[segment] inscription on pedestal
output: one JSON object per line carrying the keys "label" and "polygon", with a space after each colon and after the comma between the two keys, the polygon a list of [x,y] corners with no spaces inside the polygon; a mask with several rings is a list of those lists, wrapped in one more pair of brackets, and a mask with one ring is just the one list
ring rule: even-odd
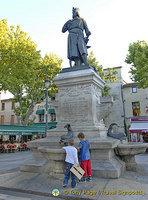
{"label": "inscription on pedestal", "polygon": [[97,109],[97,105],[100,104],[101,89],[103,88],[104,84],[104,83],[101,79],[98,74],[91,69],[87,69],[89,70],[77,71],[71,71],[73,72],[58,74],[60,75],[56,78],[55,82],[59,89],[57,99],[58,103],[57,108],[57,113],[58,125],[69,123],[74,126],[85,126],[83,127],[90,126],[100,126],[100,121],[98,121],[97,114],[95,114],[99,111]]}
{"label": "inscription on pedestal", "polygon": [[65,96],[66,94],[66,97],[76,97],[80,96],[81,98],[81,96],[91,94],[91,88],[92,88],[91,84],[86,84],[84,85],[75,85],[73,86],[60,88],[59,93],[59,98]]}
{"label": "inscription on pedestal", "polygon": [[68,100],[70,99],[66,100],[62,103],[62,106],[60,110],[62,114],[63,112],[62,117],[63,115],[61,122],[65,122],[65,123],[69,121],[69,123],[72,122],[70,123],[82,122],[87,123],[88,121],[88,111],[89,107],[88,105],[88,101],[80,100],[80,99],[76,101],[72,100]]}

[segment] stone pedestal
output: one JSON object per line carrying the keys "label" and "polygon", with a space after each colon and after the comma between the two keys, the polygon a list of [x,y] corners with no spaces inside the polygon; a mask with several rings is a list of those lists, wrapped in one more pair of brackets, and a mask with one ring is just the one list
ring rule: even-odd
{"label": "stone pedestal", "polygon": [[102,127],[102,125],[97,119],[97,109],[96,111],[97,104],[100,104],[101,90],[104,86],[104,82],[96,72],[90,68],[82,70],[68,72],[59,74],[54,80],[59,89],[58,94],[56,98],[57,102],[57,114],[58,126],[62,126],[63,127],[66,123],[70,123],[72,125],[70,126],[83,127],[87,127],[85,126],[94,127]]}
{"label": "stone pedestal", "polygon": [[[77,146],[79,142],[77,135],[79,132],[83,132],[89,141],[91,145],[91,151],[92,169],[95,176],[107,178],[118,178],[124,170],[124,163],[117,158],[114,152],[114,148],[116,148],[120,141],[112,138],[107,137],[107,129],[104,124],[102,119],[106,113],[106,110],[108,110],[108,105],[112,103],[106,99],[103,101],[101,97],[101,91],[103,88],[105,83],[95,71],[92,67],[86,66],[79,66],[81,67],[68,68],[63,70],[54,80],[59,89],[54,106],[56,110],[57,120],[58,121],[57,128],[48,131],[47,138],[30,142],[29,146],[31,150],[35,152],[39,152],[38,156],[41,158],[43,157],[47,160],[42,167],[42,173],[54,174],[58,177],[63,171],[65,152],[63,152],[61,143],[59,145],[60,136],[68,133],[64,128],[65,124],[70,124],[74,133],[75,146]],[[28,171],[27,166],[22,169]]]}
{"label": "stone pedestal", "polygon": [[[54,80],[59,89],[56,97],[55,108],[56,108],[57,120],[58,122],[56,132],[62,130],[65,124],[69,123],[74,131],[79,132],[84,131],[86,136],[89,137],[102,136],[102,137],[106,136],[106,129],[104,125],[101,120],[97,118],[98,113],[97,106],[100,104],[101,90],[104,86],[104,82],[96,72],[90,67],[82,66],[79,70],[73,71],[74,70],[69,68],[68,72],[60,73]],[[50,131],[47,136],[50,137]]]}

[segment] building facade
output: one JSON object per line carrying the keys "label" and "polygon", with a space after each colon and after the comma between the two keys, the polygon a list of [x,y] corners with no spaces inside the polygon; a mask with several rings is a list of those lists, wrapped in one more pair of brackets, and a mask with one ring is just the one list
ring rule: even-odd
{"label": "building facade", "polygon": [[[14,104],[12,100],[13,100],[12,98],[10,99],[2,99],[0,102],[0,124],[3,125],[21,125],[18,122],[17,117],[14,112],[14,107],[18,104]],[[34,110],[31,116],[30,115],[30,120],[34,119],[34,123],[45,123],[45,116],[46,102],[44,99],[41,104],[36,104],[36,107],[35,105]],[[48,122],[56,122],[56,116],[55,109],[53,107],[51,98],[49,98],[48,105]]]}
{"label": "building facade", "polygon": [[14,102],[13,104],[12,99],[4,99],[6,100],[1,100],[0,109],[0,124],[3,125],[18,125],[17,118],[14,113]]}
{"label": "building facade", "polygon": [[[129,136],[129,140],[132,141],[133,139],[133,135],[136,135],[136,141],[140,141],[140,136],[141,134],[136,129],[132,130],[133,124],[132,122],[134,122],[134,127],[138,126],[140,131],[141,130],[142,135],[146,142],[148,141],[148,88],[144,89],[138,87],[137,83],[126,83],[122,78],[122,67],[115,67],[114,69],[118,71],[117,77],[118,81],[111,83],[110,82],[106,83],[110,86],[110,95],[113,96],[114,101],[109,116],[105,119],[105,123],[108,128],[110,124],[115,122],[120,125],[120,129],[121,131],[125,131],[128,135]],[[138,121],[138,125],[137,126],[136,121]],[[135,119],[133,118],[137,118],[137,120]]]}
{"label": "building facade", "polygon": [[[0,104],[0,139],[3,139],[3,141],[11,140],[12,137],[14,141],[15,140],[19,139],[21,135],[23,139],[23,140],[28,141],[26,140],[31,140],[34,138],[40,138],[45,136],[45,132],[44,132],[46,124],[46,100],[43,100],[41,104],[37,104],[34,108],[34,110],[31,116],[30,117],[30,121],[34,119],[34,123],[31,128],[27,126],[26,127],[22,126],[18,123],[18,121],[17,117],[14,112],[14,107],[18,105],[13,103],[13,98],[10,98],[6,99],[1,99]],[[50,97],[48,100],[48,113],[47,111],[48,117],[48,128],[55,128],[56,126],[56,114],[52,104],[53,101]],[[19,131],[19,129],[21,130],[23,131]]]}
{"label": "building facade", "polygon": [[129,135],[129,140],[132,141],[136,140],[137,141],[142,141],[142,137],[144,140],[144,142],[148,142],[148,88],[145,89],[139,88],[137,83],[131,83],[127,84],[124,84],[123,87],[123,102],[125,110],[125,120]]}
{"label": "building facade", "polygon": [[[111,95],[113,98],[113,104],[111,108],[110,112],[107,118],[104,119],[106,127],[110,127],[108,126],[113,123],[118,123],[116,124],[120,125],[120,130],[123,131],[124,131],[124,115],[123,98],[123,93],[122,88],[123,82],[121,70],[122,70],[122,67],[117,67],[113,68],[117,71],[117,81],[115,82],[109,82],[108,80],[107,84],[110,88],[109,95]],[[107,72],[108,70],[109,69],[105,69],[104,72]]]}
{"label": "building facade", "polygon": [[124,84],[123,87],[123,95],[125,107],[126,120],[129,125],[130,119],[131,117],[142,116],[147,116],[148,118],[148,88],[144,89],[140,88],[137,87],[139,86],[135,83],[130,83],[128,84]]}

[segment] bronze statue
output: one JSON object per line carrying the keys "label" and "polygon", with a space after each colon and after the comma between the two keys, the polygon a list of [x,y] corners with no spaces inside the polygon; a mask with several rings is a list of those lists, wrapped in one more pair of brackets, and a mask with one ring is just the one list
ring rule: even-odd
{"label": "bronze statue", "polygon": [[123,140],[127,140],[127,138],[125,134],[126,133],[120,132],[113,132],[113,126],[121,127],[116,123],[111,123],[113,124],[110,124],[107,134],[107,136],[112,137],[118,139],[122,141]]}
{"label": "bronze statue", "polygon": [[59,142],[60,144],[63,143],[66,145],[68,144],[68,140],[73,139],[73,132],[71,127],[70,124],[67,124],[63,127],[68,129],[67,130],[67,132],[68,130],[67,135],[62,135],[60,141]]}
{"label": "bronze statue", "polygon": [[[72,20],[68,20],[64,25],[62,29],[63,34],[64,33],[67,31],[69,32],[68,39],[68,58],[70,62],[70,67],[72,67],[72,61],[76,62],[75,63],[75,66],[79,66],[83,63],[86,65],[88,65],[87,58],[88,53],[87,52],[87,48],[91,47],[90,46],[86,46],[89,39],[88,39],[91,34],[84,19],[80,17],[79,13],[79,9],[73,7],[73,18]],[[83,31],[85,31],[86,37],[84,37],[84,35]]]}

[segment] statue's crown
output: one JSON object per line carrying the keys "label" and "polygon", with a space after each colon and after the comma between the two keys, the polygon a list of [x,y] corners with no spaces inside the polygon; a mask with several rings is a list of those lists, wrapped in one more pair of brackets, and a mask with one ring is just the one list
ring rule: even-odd
{"label": "statue's crown", "polygon": [[73,7],[73,12],[79,12],[79,8]]}

